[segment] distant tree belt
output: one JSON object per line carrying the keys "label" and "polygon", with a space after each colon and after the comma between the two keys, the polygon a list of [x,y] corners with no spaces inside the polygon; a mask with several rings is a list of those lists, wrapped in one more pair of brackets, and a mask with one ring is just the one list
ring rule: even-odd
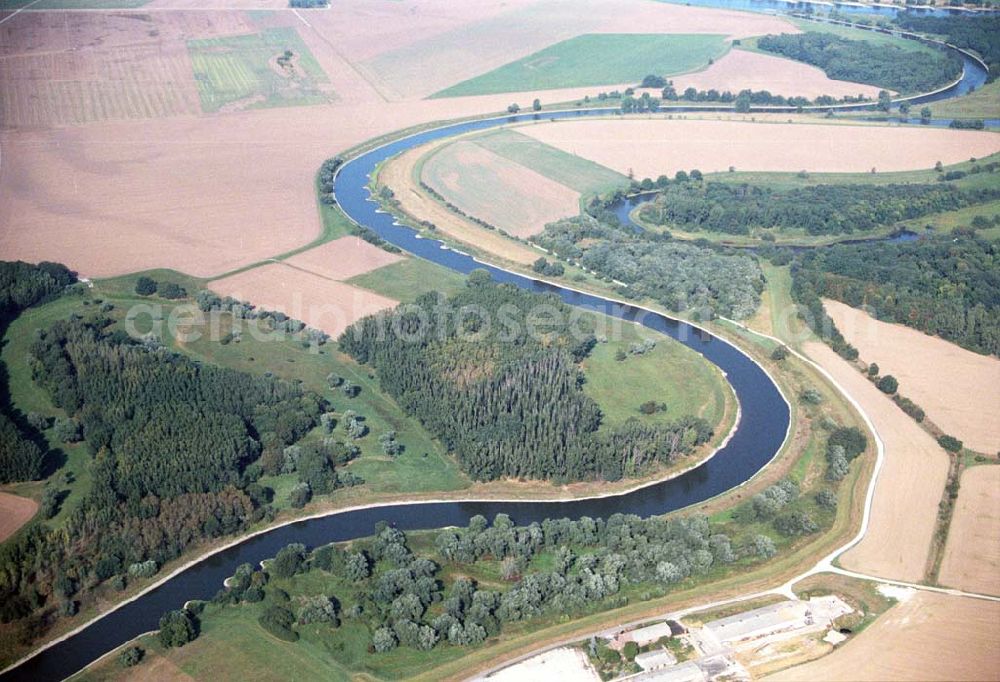
{"label": "distant tree belt", "polygon": [[1000,188],[965,190],[946,184],[906,184],[876,185],[868,184],[822,185],[786,190],[774,190],[759,186],[709,182],[703,185],[696,183],[673,183],[664,188],[656,200],[643,206],[639,215],[647,222],[688,231],[706,231],[746,235],[756,228],[801,229],[812,235],[846,234],[869,231],[935,213],[953,210],[1000,199]]}
{"label": "distant tree belt", "polygon": [[597,217],[588,213],[549,224],[542,233],[531,240],[560,257],[594,271],[608,279],[625,284],[619,291],[620,295],[633,299],[652,298],[675,312],[691,311],[701,320],[717,315],[741,319],[753,314],[759,304],[763,283],[761,271],[753,257],[674,241],[667,235],[639,233],[617,224],[617,218],[603,207],[602,202],[595,202],[589,208]]}
{"label": "distant tree belt", "polygon": [[795,281],[793,289],[799,302],[807,305],[818,298],[832,298],[853,306],[872,306],[880,320],[900,323],[940,337],[976,352],[1000,356],[1000,249],[997,244],[958,232],[958,237],[952,236],[895,244],[883,242],[860,245],[839,245],[802,254],[793,270]]}
{"label": "distant tree belt", "polygon": [[952,52],[930,52],[905,49],[895,45],[877,45],[867,41],[846,39],[828,33],[809,32],[801,34],[766,35],[756,42],[759,49],[819,67],[832,79],[869,84],[904,94],[923,92],[938,88],[958,78],[962,71],[962,59]]}
{"label": "distant tree belt", "polygon": [[975,15],[965,16],[928,17],[901,12],[894,20],[902,29],[915,32],[928,33],[943,36],[946,41],[962,48],[971,49],[978,53],[989,66],[989,80],[994,80],[1000,73],[1000,17]]}
{"label": "distant tree belt", "polygon": [[[0,261],[0,334],[5,329],[7,324],[25,309],[58,296],[70,285],[77,281],[75,275],[61,264],[45,262],[35,265],[19,261],[13,262]],[[39,434],[27,424],[23,416],[14,412],[10,404],[5,369],[0,369],[0,464],[0,483],[37,479],[42,476],[46,451]]]}
{"label": "distant tree belt", "polygon": [[[597,341],[592,333],[574,334],[573,327],[586,329],[586,322],[556,299],[491,282],[485,272],[472,273],[467,289],[448,299],[432,293],[419,298],[416,303],[362,319],[344,332],[339,342],[344,351],[377,369],[381,386],[455,452],[464,470],[479,481],[508,477],[567,480],[616,479],[640,473],[654,463],[669,463],[712,436],[711,425],[699,418],[683,417],[669,425],[644,425],[636,419],[598,434],[603,416],[596,402],[582,391],[583,378],[579,366]],[[558,321],[546,324],[542,339],[531,333],[533,316],[546,309]],[[469,310],[489,311],[492,319],[487,323]]]}

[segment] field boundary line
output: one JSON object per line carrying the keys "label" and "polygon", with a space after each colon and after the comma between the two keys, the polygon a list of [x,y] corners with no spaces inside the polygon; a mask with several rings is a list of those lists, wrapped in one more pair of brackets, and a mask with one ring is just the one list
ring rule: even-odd
{"label": "field boundary line", "polygon": [[1,19],[0,20],[0,25],[12,19],[22,12],[29,9],[32,6],[42,1],[40,0],[31,0],[33,1],[21,7],[16,10],[11,14]]}

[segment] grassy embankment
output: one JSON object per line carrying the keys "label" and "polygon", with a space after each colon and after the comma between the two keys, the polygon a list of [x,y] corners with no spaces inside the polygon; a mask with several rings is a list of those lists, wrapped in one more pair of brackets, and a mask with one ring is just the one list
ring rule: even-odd
{"label": "grassy embankment", "polygon": [[447,97],[480,95],[575,87],[598,86],[638,82],[647,74],[678,75],[706,67],[712,59],[719,59],[730,47],[723,35],[697,34],[585,34],[557,43],[525,57],[436,93],[433,97]]}

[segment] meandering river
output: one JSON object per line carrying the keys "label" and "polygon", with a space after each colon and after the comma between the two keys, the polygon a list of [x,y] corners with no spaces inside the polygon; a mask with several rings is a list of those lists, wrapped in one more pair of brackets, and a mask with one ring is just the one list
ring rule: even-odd
{"label": "meandering river", "polygon": [[[567,303],[635,322],[677,340],[698,352],[724,372],[742,409],[733,436],[712,458],[681,476],[622,494],[561,502],[489,501],[401,503],[344,511],[275,528],[250,538],[198,562],[62,640],[46,648],[3,675],[3,679],[39,681],[65,678],[137,635],[157,628],[159,616],[191,599],[210,599],[240,564],[269,558],[288,543],[301,542],[310,547],[370,535],[377,521],[385,521],[405,530],[437,528],[452,525],[464,525],[477,513],[490,518],[503,511],[521,525],[551,517],[606,517],[617,512],[647,516],[661,514],[697,504],[747,482],[775,456],[786,439],[790,423],[789,406],[769,375],[740,349],[696,326],[626,304],[547,283],[487,265],[398,224],[372,200],[367,184],[379,163],[410,148],[438,139],[516,122],[609,115],[614,109],[588,109],[537,114],[524,114],[452,124],[399,139],[349,160],[340,168],[335,185],[336,199],[348,217],[416,256],[465,274],[482,267],[490,271],[494,279],[539,292],[555,294]],[[940,99],[954,96],[985,82],[985,71],[977,61],[965,55],[966,69],[962,83],[936,96]],[[697,111],[705,108],[691,107],[683,111]]]}

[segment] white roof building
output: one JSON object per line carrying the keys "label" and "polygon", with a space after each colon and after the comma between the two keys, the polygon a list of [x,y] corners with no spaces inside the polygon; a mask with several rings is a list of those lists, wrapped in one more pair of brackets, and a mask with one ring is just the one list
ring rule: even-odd
{"label": "white roof building", "polygon": [[646,652],[636,655],[634,661],[638,665],[645,671],[653,670],[667,667],[675,665],[678,662],[676,658],[669,650],[661,648]]}

